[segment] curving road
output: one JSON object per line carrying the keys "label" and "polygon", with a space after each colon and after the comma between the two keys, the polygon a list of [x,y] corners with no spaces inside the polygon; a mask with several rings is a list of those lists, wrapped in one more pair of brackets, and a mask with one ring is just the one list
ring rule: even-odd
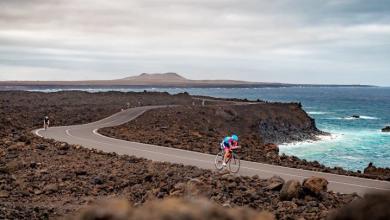
{"label": "curving road", "polygon": [[[129,109],[115,114],[109,117],[96,122],[82,125],[55,127],[49,128],[47,131],[40,129],[32,131],[37,135],[45,138],[49,138],[73,144],[78,144],[88,148],[93,148],[107,152],[113,152],[141,157],[157,161],[163,161],[175,163],[181,163],[187,165],[191,165],[207,169],[214,169],[214,161],[215,155],[206,154],[202,153],[152,145],[132,142],[107,137],[102,135],[97,132],[99,128],[115,126],[122,124],[134,119],[142,114],[146,111],[154,108],[167,107],[170,106],[148,106]],[[247,161],[241,161],[240,175],[257,175],[262,178],[268,178],[274,175],[278,175],[287,180],[292,179],[302,180],[312,176],[317,176],[326,178],[329,182],[328,188],[336,192],[345,193],[351,193],[355,192],[361,195],[371,191],[390,192],[390,182],[354,177],[297,169],[266,164]]]}

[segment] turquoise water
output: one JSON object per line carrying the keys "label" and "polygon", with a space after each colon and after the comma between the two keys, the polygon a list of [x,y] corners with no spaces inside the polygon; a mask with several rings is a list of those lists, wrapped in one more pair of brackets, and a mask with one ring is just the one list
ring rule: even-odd
{"label": "turquoise water", "polygon": [[[307,88],[309,87],[295,88],[191,88],[184,89],[178,88],[148,88],[145,90],[160,91],[166,91],[170,93],[177,93],[186,91],[194,95],[203,95],[228,98],[246,98],[255,100],[259,99],[271,101],[294,102],[301,102],[304,108],[316,121],[317,127],[324,131],[330,132],[333,136],[325,137],[319,141],[284,144],[280,146],[280,151],[289,155],[293,155],[310,160],[316,160],[328,166],[337,166],[352,170],[361,170],[365,168],[369,162],[373,162],[375,165],[383,167],[390,167],[390,133],[384,133],[379,130],[387,125],[390,125],[390,88],[376,88],[347,87],[341,88],[325,87]],[[135,89],[130,88],[112,89],[91,88],[93,89],[83,89],[91,92],[108,91],[116,90],[119,91],[143,91],[145,88]],[[351,115],[360,115],[361,119],[352,119]],[[56,89],[43,90],[47,92],[57,91]]]}

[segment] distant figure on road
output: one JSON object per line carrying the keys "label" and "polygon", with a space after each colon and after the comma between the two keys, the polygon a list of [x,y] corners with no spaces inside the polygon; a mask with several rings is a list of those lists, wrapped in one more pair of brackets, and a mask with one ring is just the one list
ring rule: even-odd
{"label": "distant figure on road", "polygon": [[128,101],[126,105],[127,109],[129,109],[131,107],[129,102]]}
{"label": "distant figure on road", "polygon": [[44,118],[44,128],[46,131],[49,127],[50,123],[49,117],[47,116],[46,116]]}

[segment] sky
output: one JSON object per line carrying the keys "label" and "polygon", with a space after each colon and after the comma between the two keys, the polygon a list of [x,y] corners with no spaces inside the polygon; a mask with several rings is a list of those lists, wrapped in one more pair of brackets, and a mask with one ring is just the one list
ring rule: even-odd
{"label": "sky", "polygon": [[203,0],[82,0],[0,0],[0,80],[69,80],[114,79],[145,73],[175,72],[191,79],[229,79],[264,82],[335,84],[365,84],[390,86],[390,0]]}

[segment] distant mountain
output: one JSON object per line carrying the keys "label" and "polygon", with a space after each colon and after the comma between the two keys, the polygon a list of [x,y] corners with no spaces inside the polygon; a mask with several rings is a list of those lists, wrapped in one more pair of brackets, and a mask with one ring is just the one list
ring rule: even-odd
{"label": "distant mountain", "polygon": [[125,81],[142,82],[152,82],[156,83],[161,82],[185,82],[189,81],[189,80],[181,76],[176,73],[172,73],[170,72],[168,73],[158,73],[154,74],[142,73],[141,75],[128,77],[119,80]]}
{"label": "distant mountain", "polygon": [[115,81],[121,81],[124,83],[130,83],[153,84],[178,84],[195,85],[199,84],[200,85],[214,84],[219,85],[223,84],[224,85],[234,85],[241,84],[239,85],[254,84],[259,84],[261,83],[253,82],[240,81],[228,80],[191,80],[184,77],[176,73],[169,72],[167,73],[152,73],[154,74],[146,73],[142,73],[141,75],[128,77],[121,79]]}
{"label": "distant mountain", "polygon": [[50,86],[57,87],[62,86],[66,87],[79,86],[126,86],[149,87],[225,87],[225,88],[232,87],[240,87],[244,88],[257,87],[289,87],[300,86],[307,87],[330,86],[365,86],[363,85],[322,85],[300,84],[267,83],[261,82],[236,81],[234,80],[191,80],[183,77],[176,73],[169,72],[167,73],[143,73],[137,76],[132,76],[120,79],[112,80],[101,80],[79,81],[0,81],[0,86],[5,86],[9,87],[16,86],[34,87],[35,86]]}

